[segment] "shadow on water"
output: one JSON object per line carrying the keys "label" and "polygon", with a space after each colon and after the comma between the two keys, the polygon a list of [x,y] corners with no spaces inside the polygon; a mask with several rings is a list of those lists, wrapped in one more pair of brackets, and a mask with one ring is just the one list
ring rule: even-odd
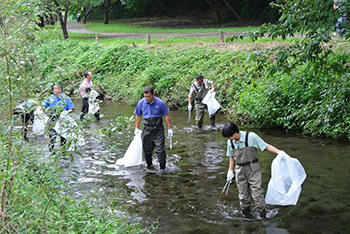
{"label": "shadow on water", "polygon": [[[288,134],[281,130],[275,129],[260,130],[243,128],[243,130],[254,131],[267,142],[285,151],[290,155],[299,159],[305,169],[308,176],[302,187],[302,192],[297,205],[284,207],[278,206],[268,206],[267,219],[261,221],[254,218],[246,219],[240,216],[236,184],[231,184],[225,205],[217,202],[226,180],[226,174],[228,167],[228,159],[225,155],[226,151],[226,141],[221,135],[221,128],[225,121],[222,116],[218,116],[216,129],[211,129],[208,125],[210,120],[205,115],[204,130],[196,129],[194,123],[194,115],[192,111],[192,123],[187,123],[187,113],[178,111],[170,112],[174,132],[173,143],[173,149],[167,149],[167,174],[160,174],[157,169],[148,171],[145,167],[145,163],[140,166],[127,168],[115,165],[116,160],[123,156],[133,137],[133,128],[125,133],[115,133],[110,137],[98,134],[100,128],[108,125],[119,115],[133,116],[134,107],[122,105],[115,102],[106,102],[101,105],[101,111],[104,116],[100,122],[89,121],[89,125],[85,130],[86,145],[80,150],[82,157],[75,155],[74,164],[80,172],[77,187],[77,193],[86,193],[97,189],[101,192],[114,195],[120,197],[120,202],[127,204],[129,211],[146,227],[153,225],[158,226],[156,233],[320,233],[344,233],[350,230],[350,197],[349,193],[350,185],[348,174],[350,166],[350,157],[349,142],[332,142],[331,140],[306,137],[301,135]],[[259,152],[259,160],[263,176],[263,186],[266,190],[268,181],[270,177],[270,166],[275,155],[268,152]],[[73,116],[78,119],[80,107],[80,102],[75,100],[76,112]],[[154,154],[154,164],[158,165]],[[42,138],[35,139],[44,142]]]}

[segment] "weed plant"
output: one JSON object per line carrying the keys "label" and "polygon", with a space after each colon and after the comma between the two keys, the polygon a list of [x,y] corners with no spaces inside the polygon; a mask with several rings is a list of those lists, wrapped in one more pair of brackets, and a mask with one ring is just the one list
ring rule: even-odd
{"label": "weed plant", "polygon": [[[125,43],[105,44],[93,42],[71,40],[47,42],[36,49],[39,56],[40,76],[37,81],[42,89],[56,81],[61,81],[71,88],[71,93],[76,93],[84,71],[88,69],[93,71],[95,75],[94,81],[96,85],[102,85],[114,99],[122,99],[132,106],[142,97],[143,86],[154,86],[157,95],[164,99],[170,108],[185,109],[190,85],[196,75],[201,73],[207,78],[215,81],[217,98],[222,105],[225,113],[229,119],[240,117],[241,123],[248,123],[260,127],[281,126],[287,129],[314,135],[323,135],[336,138],[349,137],[349,106],[348,102],[349,72],[349,55],[348,50],[340,53],[336,51],[326,56],[327,60],[321,65],[316,62],[299,60],[286,57],[274,50],[237,51],[219,50],[203,46],[178,46],[162,47],[146,46],[134,47]],[[289,71],[279,64],[282,62],[291,64]]]}

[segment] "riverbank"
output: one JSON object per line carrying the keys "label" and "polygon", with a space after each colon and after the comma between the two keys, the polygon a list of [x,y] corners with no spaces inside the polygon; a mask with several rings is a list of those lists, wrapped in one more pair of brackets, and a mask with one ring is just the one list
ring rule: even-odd
{"label": "riverbank", "polygon": [[[79,40],[72,40],[60,41],[49,41],[39,46],[37,50],[39,67],[38,72],[38,91],[44,90],[47,94],[51,92],[50,84],[58,81],[64,84],[69,95],[77,95],[83,72],[90,69],[93,73],[95,85],[103,87],[103,92],[116,100],[121,99],[126,100],[129,105],[135,105],[141,96],[143,87],[147,85],[154,86],[158,96],[165,100],[170,109],[186,109],[189,88],[196,75],[201,73],[208,79],[214,80],[215,84],[217,97],[227,118],[257,127],[266,127],[281,126],[288,130],[319,136],[325,136],[335,138],[350,138],[350,106],[348,101],[350,86],[350,56],[348,52],[335,49],[337,53],[329,56],[329,62],[321,68],[309,62],[301,62],[287,71],[279,67],[276,58],[272,45],[270,51],[263,45],[259,48],[257,43],[250,43],[250,47],[234,50],[223,49],[216,47],[211,47],[204,43],[187,45],[175,45],[166,47],[150,45],[135,46],[118,42],[106,44]],[[240,43],[222,43],[238,48]]]}

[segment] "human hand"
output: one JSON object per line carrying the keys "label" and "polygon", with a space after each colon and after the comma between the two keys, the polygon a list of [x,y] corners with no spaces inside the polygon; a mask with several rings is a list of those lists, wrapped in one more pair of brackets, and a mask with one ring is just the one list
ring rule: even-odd
{"label": "human hand", "polygon": [[190,103],[188,106],[188,111],[190,112],[192,109],[192,105]]}
{"label": "human hand", "polygon": [[172,137],[173,135],[173,130],[172,129],[168,129],[168,137]]}
{"label": "human hand", "polygon": [[142,132],[140,129],[136,128],[135,129],[134,134],[137,135],[141,134]]}
{"label": "human hand", "polygon": [[231,184],[233,177],[234,179],[234,175],[233,170],[228,170],[227,175],[227,182],[230,182]]}
{"label": "human hand", "polygon": [[277,155],[277,156],[281,156],[287,153],[283,152],[285,151],[280,150]]}

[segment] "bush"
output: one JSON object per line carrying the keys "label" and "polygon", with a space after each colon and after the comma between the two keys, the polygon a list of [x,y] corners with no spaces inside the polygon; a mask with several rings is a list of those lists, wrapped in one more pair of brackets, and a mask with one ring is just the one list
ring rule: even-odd
{"label": "bush", "polygon": [[208,79],[214,80],[217,98],[228,118],[237,118],[237,114],[242,117],[242,123],[250,123],[256,126],[281,126],[287,129],[317,135],[324,135],[334,137],[349,137],[349,124],[346,120],[349,116],[349,103],[343,100],[348,100],[349,74],[349,53],[328,53],[320,55],[323,62],[310,60],[298,59],[298,55],[293,46],[278,50],[272,50],[248,52],[225,51],[196,47],[186,48],[150,49],[139,47],[135,48],[120,44],[106,47],[97,43],[89,43],[80,41],[56,41],[43,44],[37,49],[39,55],[40,73],[45,79],[38,79],[38,92],[44,85],[46,90],[50,89],[53,82],[60,81],[70,88],[70,93],[77,93],[82,77],[82,72],[88,69],[92,70],[95,76],[94,83],[102,85],[113,98],[126,100],[128,104],[135,105],[142,96],[143,86],[154,86],[157,95],[166,101],[169,107],[175,109],[185,109],[187,105],[187,99],[190,86],[196,75],[201,73]]}

